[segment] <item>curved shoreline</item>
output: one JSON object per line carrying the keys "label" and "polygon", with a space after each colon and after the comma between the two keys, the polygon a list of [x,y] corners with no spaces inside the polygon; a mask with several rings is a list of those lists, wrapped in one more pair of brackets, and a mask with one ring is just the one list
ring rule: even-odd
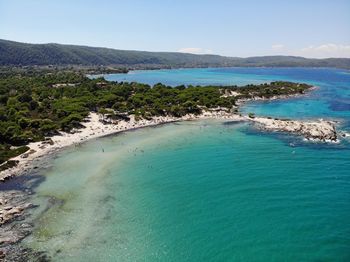
{"label": "curved shoreline", "polygon": [[129,121],[111,122],[106,124],[101,122],[101,116],[96,113],[91,112],[84,123],[85,128],[79,129],[72,133],[63,133],[53,136],[48,141],[35,142],[28,144],[29,150],[20,155],[10,159],[19,162],[16,166],[0,172],[0,182],[8,179],[19,174],[24,173],[34,168],[32,165],[33,161],[40,158],[51,154],[61,149],[72,145],[76,145],[92,139],[127,131],[140,128],[181,121],[187,121],[205,119],[217,119],[235,121],[249,121],[254,123],[266,130],[287,132],[304,136],[308,140],[317,140],[325,142],[332,142],[337,141],[337,132],[335,126],[335,122],[322,120],[314,121],[287,120],[275,119],[268,117],[250,117],[229,113],[220,109],[213,109],[210,111],[205,111],[199,115],[188,114],[182,117],[155,117],[150,120],[143,119],[138,121],[131,115]]}
{"label": "curved shoreline", "polygon": [[[335,141],[336,137],[336,130],[333,122],[321,120],[317,122],[311,122],[292,120],[284,120],[260,117],[253,117],[243,116],[226,112],[219,108],[206,111],[199,115],[186,115],[182,117],[156,117],[150,120],[142,120],[136,121],[132,115],[129,121],[120,121],[116,123],[102,123],[103,118],[96,113],[91,113],[84,124],[85,128],[79,129],[74,133],[64,133],[51,137],[51,141],[46,141],[29,143],[30,151],[11,159],[19,161],[18,165],[10,169],[0,172],[0,179],[4,181],[13,177],[27,174],[36,169],[35,162],[39,159],[49,156],[68,146],[78,145],[91,139],[111,135],[144,127],[150,127],[174,122],[207,119],[215,119],[231,121],[239,121],[250,122],[265,130],[274,131],[282,131],[302,135],[311,140],[315,138],[325,142]],[[29,225],[22,228],[22,224],[16,223],[16,227],[12,222],[19,218],[24,218],[29,215],[27,210],[33,207],[31,203],[28,203],[28,195],[32,193],[14,191],[18,196],[16,199],[11,196],[15,193],[12,191],[0,193],[0,220],[5,227],[2,227],[2,234],[0,234],[0,260],[2,255],[6,255],[13,252],[20,257],[22,252],[21,248],[17,244],[31,232],[32,226]],[[2,251],[4,244],[5,248]]]}
{"label": "curved shoreline", "polygon": [[[20,173],[30,170],[33,160],[56,151],[64,147],[76,144],[95,138],[120,132],[143,127],[151,126],[179,121],[197,120],[207,118],[212,118],[235,121],[245,121],[250,120],[256,122],[253,118],[232,113],[230,113],[228,108],[219,107],[206,109],[202,107],[202,113],[198,115],[188,114],[181,117],[163,116],[152,117],[150,120],[142,119],[137,121],[133,115],[129,115],[130,120],[110,121],[106,121],[104,117],[91,111],[88,116],[82,124],[85,128],[77,129],[70,133],[61,132],[57,135],[52,136],[43,141],[28,143],[29,150],[22,154],[12,158],[0,165],[1,167],[11,161],[17,161],[16,165],[0,172],[0,183]],[[250,101],[260,101],[264,100],[269,101],[279,99],[284,99],[302,96],[305,92],[299,94],[277,95],[269,97],[254,96],[248,99],[237,99],[237,105],[231,108],[237,110],[241,104]],[[235,97],[241,94],[235,91],[220,90],[222,97]],[[307,90],[308,92],[315,89],[315,86],[309,86]],[[324,140],[321,136],[320,140]]]}
{"label": "curved shoreline", "polygon": [[[0,172],[0,186],[2,182],[5,185],[14,181],[10,178],[19,178],[28,174],[38,169],[35,162],[45,157],[49,157],[60,150],[66,147],[80,144],[89,140],[128,131],[134,130],[139,128],[155,126],[180,121],[186,121],[213,118],[234,121],[241,121],[242,117],[224,112],[207,112],[200,115],[187,115],[179,118],[173,117],[156,117],[150,120],[144,120],[136,121],[132,115],[129,121],[120,121],[116,123],[103,124],[100,116],[96,113],[90,113],[86,120],[83,124],[85,128],[75,130],[75,133],[64,133],[51,137],[51,141],[41,141],[28,144],[29,150],[22,154],[9,160],[19,160],[18,164],[14,167]],[[32,190],[24,190],[12,189],[8,190],[0,191],[0,260],[8,258],[12,261],[33,255],[43,256],[46,260],[45,254],[40,253],[27,249],[23,250],[18,244],[23,239],[31,233],[33,225],[26,223],[11,223],[24,219],[31,214],[27,211],[34,206],[29,201],[29,196],[33,194]]]}
{"label": "curved shoreline", "polygon": [[155,117],[150,120],[142,120],[136,121],[132,115],[129,121],[120,121],[117,123],[110,123],[104,124],[99,120],[104,120],[96,113],[90,113],[83,124],[85,128],[78,129],[73,133],[66,133],[62,132],[58,135],[50,137],[50,140],[31,143],[27,145],[30,149],[26,152],[20,155],[10,159],[11,160],[19,161],[16,166],[0,172],[0,181],[4,181],[12,177],[29,170],[32,168],[31,164],[36,159],[40,158],[40,157],[49,155],[61,149],[72,145],[76,145],[92,139],[127,131],[139,128],[153,126],[180,121],[196,120],[209,118],[224,119],[234,121],[239,121],[247,119],[238,115],[231,114],[221,111],[219,112],[208,112],[198,115],[186,115],[182,117]]}

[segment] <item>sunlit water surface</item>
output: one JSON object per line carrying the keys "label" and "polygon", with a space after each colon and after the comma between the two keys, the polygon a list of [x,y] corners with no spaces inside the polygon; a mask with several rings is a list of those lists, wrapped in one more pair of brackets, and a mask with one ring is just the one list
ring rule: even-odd
{"label": "sunlit water surface", "polygon": [[[213,120],[175,123],[153,128],[146,128],[90,141],[78,147],[70,147],[60,152],[41,173],[46,179],[36,189],[33,202],[41,205],[33,214],[36,227],[34,233],[24,241],[23,245],[47,252],[56,261],[350,261],[350,144],[345,138],[338,144],[329,145],[305,142],[299,137],[276,133],[264,133],[254,129],[246,123],[230,123]],[[311,69],[229,68],[225,69],[194,69],[137,71],[130,74],[110,75],[106,79],[117,81],[137,81],[151,84],[162,82],[170,85],[187,84],[243,84],[285,80],[314,84],[319,88],[305,97],[281,101],[250,103],[242,108],[242,113],[253,112],[259,115],[269,115],[292,118],[329,118],[341,121],[340,129],[349,131],[350,109],[350,75],[348,71],[329,69]]]}

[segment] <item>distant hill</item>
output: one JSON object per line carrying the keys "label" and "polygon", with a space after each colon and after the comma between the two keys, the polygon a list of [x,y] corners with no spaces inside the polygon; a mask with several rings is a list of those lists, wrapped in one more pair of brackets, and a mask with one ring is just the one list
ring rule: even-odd
{"label": "distant hill", "polygon": [[205,67],[232,66],[285,67],[333,67],[350,69],[350,59],[346,58],[310,59],[301,57],[285,56],[269,56],[242,58],[234,57],[228,57],[216,55],[200,55],[172,52],[156,52],[134,51],[121,50],[106,48],[73,45],[51,44],[30,44],[4,40],[0,40],[0,66],[23,66],[46,65],[76,65],[91,66],[102,65],[106,66],[111,65],[115,66],[138,67],[145,67],[149,66],[158,67]]}

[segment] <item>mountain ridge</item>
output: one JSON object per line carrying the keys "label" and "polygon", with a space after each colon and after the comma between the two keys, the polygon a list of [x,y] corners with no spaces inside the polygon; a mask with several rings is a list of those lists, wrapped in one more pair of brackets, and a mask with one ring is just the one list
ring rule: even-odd
{"label": "mountain ridge", "polygon": [[158,52],[114,49],[105,47],[97,47],[78,45],[52,43],[44,44],[32,44],[0,39],[0,66],[38,66],[53,65],[66,66],[71,65],[94,66],[107,66],[142,67],[152,66],[155,67],[226,67],[230,66],[235,67],[244,66],[271,67],[332,67],[337,68],[350,69],[350,58],[328,58],[322,59],[308,58],[296,56],[285,56],[281,55],[271,56],[256,56],[244,58],[223,56],[211,54],[196,54],[173,52]]}

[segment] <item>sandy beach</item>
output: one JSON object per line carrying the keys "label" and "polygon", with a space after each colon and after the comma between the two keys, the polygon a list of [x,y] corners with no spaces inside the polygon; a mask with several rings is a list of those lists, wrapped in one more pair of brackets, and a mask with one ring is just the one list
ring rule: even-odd
{"label": "sandy beach", "polygon": [[29,150],[23,154],[10,159],[11,160],[19,161],[15,167],[5,170],[0,173],[0,181],[3,181],[13,176],[23,173],[32,168],[31,162],[43,156],[46,156],[63,148],[69,146],[81,143],[91,139],[139,128],[180,121],[185,121],[209,118],[218,119],[225,119],[233,121],[237,121],[246,120],[246,118],[235,114],[227,113],[223,111],[219,111],[217,112],[205,112],[199,115],[188,114],[182,117],[155,117],[150,120],[142,120],[136,121],[134,116],[130,116],[130,121],[119,121],[115,123],[104,124],[101,120],[102,116],[92,112],[88,116],[83,124],[85,128],[78,129],[71,133],[60,132],[60,135],[57,135],[50,137],[51,141],[47,141],[35,142],[28,144]]}
{"label": "sandy beach", "polygon": [[333,142],[337,140],[337,136],[334,122],[322,120],[314,121],[299,121],[295,120],[291,121],[260,117],[251,117],[239,115],[216,109],[217,110],[205,111],[199,115],[188,114],[182,117],[155,117],[150,120],[143,119],[136,121],[132,114],[129,121],[124,121],[112,122],[107,124],[102,122],[102,116],[96,113],[91,112],[83,124],[85,128],[78,129],[71,133],[62,132],[58,135],[53,136],[47,141],[35,142],[28,144],[29,150],[25,153],[11,159],[19,162],[15,167],[5,170],[0,173],[0,182],[34,168],[31,164],[34,160],[52,153],[65,147],[81,143],[91,139],[126,131],[139,128],[180,121],[186,121],[204,119],[218,119],[234,121],[249,121],[255,123],[261,128],[266,130],[287,132],[302,135],[309,140],[319,140],[325,142]]}
{"label": "sandy beach", "polygon": [[[144,127],[151,126],[179,121],[184,121],[204,119],[219,119],[235,121],[250,121],[256,123],[266,130],[282,131],[296,133],[303,135],[307,138],[324,141],[329,141],[333,140],[335,131],[334,123],[325,121],[313,122],[306,122],[306,125],[303,125],[304,121],[287,121],[279,120],[263,117],[256,117],[252,118],[235,113],[229,113],[224,108],[218,108],[205,110],[199,115],[190,114],[180,117],[162,116],[154,117],[150,120],[142,119],[137,121],[132,114],[129,121],[122,120],[109,123],[103,123],[103,116],[93,112],[92,111],[82,124],[86,128],[77,129],[70,133],[60,132],[60,134],[50,137],[51,140],[46,141],[34,142],[27,145],[30,149],[25,153],[10,159],[19,162],[16,166],[0,172],[0,182],[22,173],[32,168],[31,164],[34,160],[68,146],[81,143],[90,139],[96,138],[116,133]],[[269,98],[259,97],[255,97],[248,99],[238,99],[237,106],[249,101],[269,100],[284,99],[301,96],[306,94],[297,94],[293,95],[275,96]],[[240,93],[232,91],[227,91],[222,95],[225,97],[241,95]],[[316,89],[314,85],[309,91]]]}

